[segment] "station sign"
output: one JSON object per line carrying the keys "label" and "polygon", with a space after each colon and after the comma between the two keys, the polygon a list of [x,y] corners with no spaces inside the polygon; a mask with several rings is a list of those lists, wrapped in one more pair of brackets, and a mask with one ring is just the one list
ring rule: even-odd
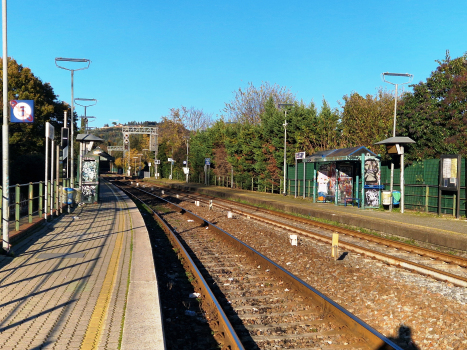
{"label": "station sign", "polygon": [[205,158],[205,165],[210,165],[210,160],[212,159],[208,158]]}
{"label": "station sign", "polygon": [[301,159],[305,159],[306,157],[306,152],[299,152],[295,153],[295,159],[297,160]]}
{"label": "station sign", "polygon": [[13,100],[9,102],[11,107],[10,114],[10,121],[16,123],[34,123],[34,100]]}

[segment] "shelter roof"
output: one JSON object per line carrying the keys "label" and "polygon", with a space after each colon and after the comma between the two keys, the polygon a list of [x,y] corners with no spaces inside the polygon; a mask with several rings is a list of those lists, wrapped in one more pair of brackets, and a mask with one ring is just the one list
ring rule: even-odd
{"label": "shelter roof", "polygon": [[82,142],[103,142],[104,140],[94,135],[90,134],[78,134],[76,138],[77,141]]}
{"label": "shelter roof", "polygon": [[361,154],[368,154],[372,156],[378,156],[367,148],[363,146],[353,147],[347,148],[330,150],[317,152],[311,155],[306,158],[306,162],[316,162],[333,161],[337,161],[360,160]]}
{"label": "shelter roof", "polygon": [[375,145],[380,144],[402,144],[415,143],[415,141],[408,137],[396,136],[397,137],[392,137],[375,143]]}
{"label": "shelter roof", "polygon": [[99,155],[100,157],[100,161],[113,161],[116,159],[110,155],[99,147],[96,147],[95,149],[87,153],[90,155]]}

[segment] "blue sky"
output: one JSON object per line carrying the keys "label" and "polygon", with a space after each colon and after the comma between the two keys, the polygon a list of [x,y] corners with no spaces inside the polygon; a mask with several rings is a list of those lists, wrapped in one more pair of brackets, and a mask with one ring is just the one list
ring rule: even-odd
{"label": "blue sky", "polygon": [[[102,126],[115,120],[124,123],[132,120],[160,121],[161,116],[168,115],[170,108],[195,106],[216,117],[233,97],[233,92],[251,82],[258,87],[263,81],[288,87],[299,99],[307,103],[312,100],[320,107],[323,96],[332,107],[339,107],[338,100],[354,91],[362,95],[374,94],[380,86],[394,89],[381,81],[381,72],[413,73],[415,82],[424,81],[437,66],[435,60],[444,58],[446,50],[450,50],[451,57],[459,57],[467,51],[466,41],[467,7],[456,1],[280,1],[148,1],[144,0],[124,1],[64,1],[10,0],[8,6],[8,55],[29,68],[44,82],[50,82],[60,100],[71,102],[71,80],[69,72],[56,68],[54,61],[55,57],[87,58],[92,60],[90,69],[75,73],[75,98],[97,98],[98,104],[88,109],[88,115],[97,116],[91,126]],[[77,107],[78,115],[85,113],[83,107]]]}

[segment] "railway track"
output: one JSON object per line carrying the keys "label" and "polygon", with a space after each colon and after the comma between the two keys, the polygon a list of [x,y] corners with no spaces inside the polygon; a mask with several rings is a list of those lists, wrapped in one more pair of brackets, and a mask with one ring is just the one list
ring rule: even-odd
{"label": "railway track", "polygon": [[[183,192],[182,199],[193,201],[199,200],[207,205],[212,200],[215,206],[264,223],[276,226],[298,235],[311,238],[331,245],[332,233],[340,234],[339,247],[343,250],[353,252],[381,261],[387,264],[395,266],[462,287],[467,287],[467,258],[445,253],[365,233],[280,212],[260,208],[245,204],[198,194],[190,194]],[[177,197],[177,192],[159,187],[159,191],[164,191],[167,196],[171,192]]]}
{"label": "railway track", "polygon": [[248,245],[209,222],[174,204],[166,201],[145,189],[136,189],[121,183],[120,188],[148,205],[162,212],[159,217],[164,228],[193,277],[201,297],[203,306],[217,339],[223,348],[238,349],[390,349],[401,349],[397,345],[380,334],[365,323],[312,287]]}

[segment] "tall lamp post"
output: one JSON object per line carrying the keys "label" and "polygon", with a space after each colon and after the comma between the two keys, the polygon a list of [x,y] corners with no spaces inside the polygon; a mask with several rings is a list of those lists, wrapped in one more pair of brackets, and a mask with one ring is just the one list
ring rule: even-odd
{"label": "tall lamp post", "polygon": [[[284,127],[284,163],[283,168],[284,174],[283,193],[284,197],[285,196],[287,195],[286,186],[286,171],[287,173],[286,166],[287,166],[286,159],[286,143],[287,137],[286,128],[288,124],[287,121],[287,109],[283,109],[285,110],[285,120],[283,125]],[[295,105],[293,104],[278,104],[278,108],[281,109],[283,108],[281,107],[290,107]]]}
{"label": "tall lamp post", "polygon": [[[55,58],[55,63],[57,67],[63,69],[71,71],[71,129],[71,133],[70,138],[71,148],[70,152],[71,158],[71,166],[70,168],[71,172],[70,176],[71,180],[71,186],[74,187],[74,178],[75,180],[74,173],[74,145],[73,147],[74,141],[74,87],[73,89],[74,83],[74,72],[76,71],[83,70],[89,68],[91,61],[88,59],[66,58],[58,57],[60,58]],[[87,63],[87,66],[80,68],[74,69],[68,68],[61,66],[56,62],[62,62],[83,63]]]}
{"label": "tall lamp post", "polygon": [[3,191],[2,200],[2,242],[3,240],[2,247],[5,252],[9,252],[10,248],[9,237],[9,228],[8,224],[9,216],[9,142],[8,116],[9,114],[8,97],[8,66],[7,43],[7,0],[2,0],[2,30],[3,52],[3,114],[2,137],[2,187]]}
{"label": "tall lamp post", "polygon": [[[381,75],[384,82],[388,83],[395,86],[395,102],[394,107],[393,130],[393,137],[397,136],[396,135],[396,119],[397,107],[398,89],[398,85],[403,85],[407,84],[411,82],[413,78],[413,74],[403,73],[390,73],[386,72]],[[389,211],[392,211],[393,206],[392,193],[393,195],[394,171],[394,163],[391,159],[390,185],[391,200],[389,206]],[[387,80],[386,79],[387,76],[392,77],[404,77],[409,79],[405,82],[401,83],[394,83]],[[403,181],[401,181],[401,193],[403,194],[404,192],[402,188],[403,184]],[[401,174],[401,178],[403,175],[403,168]],[[403,208],[402,211],[403,213]]]}

